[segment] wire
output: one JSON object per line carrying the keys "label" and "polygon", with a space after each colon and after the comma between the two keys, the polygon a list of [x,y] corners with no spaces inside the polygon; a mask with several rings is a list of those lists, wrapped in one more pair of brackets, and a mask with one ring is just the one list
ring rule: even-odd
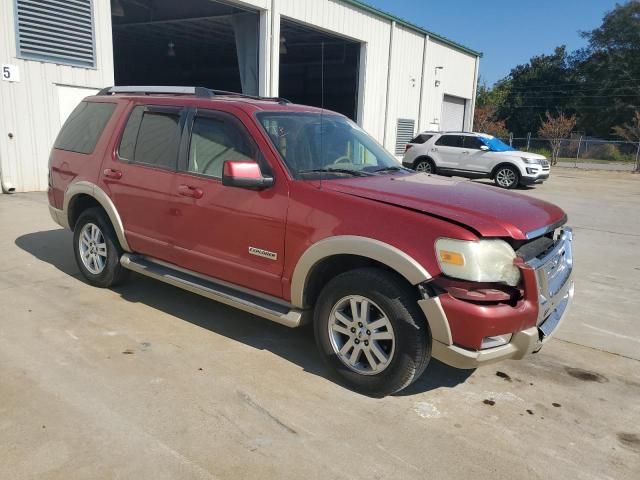
{"label": "wire", "polygon": [[[591,85],[608,86],[618,84],[625,84],[629,83],[640,84],[640,78],[630,78],[628,79],[619,79],[614,81],[604,82],[571,82],[551,84],[539,83],[533,83],[529,85],[521,87],[506,87],[512,90],[538,88],[560,87],[573,86],[577,87]],[[493,85],[495,86],[487,88],[495,88],[496,84]],[[505,81],[508,83],[510,80]]]}

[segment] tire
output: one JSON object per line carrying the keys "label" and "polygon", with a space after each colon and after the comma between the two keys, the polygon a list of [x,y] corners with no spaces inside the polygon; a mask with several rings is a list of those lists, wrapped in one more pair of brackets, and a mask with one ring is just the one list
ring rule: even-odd
{"label": "tire", "polygon": [[[418,295],[405,280],[396,274],[373,268],[364,268],[346,272],[335,277],[324,287],[317,301],[314,316],[314,327],[316,343],[325,363],[338,374],[347,386],[358,392],[374,397],[382,397],[399,391],[411,384],[423,373],[431,357],[431,337],[427,323],[417,303]],[[364,301],[368,304],[366,319],[362,316]],[[353,301],[357,312],[353,314]],[[372,359],[377,368],[372,367]]]}
{"label": "tire", "polygon": [[120,261],[123,252],[110,221],[105,212],[99,208],[89,208],[82,213],[75,224],[73,240],[73,245],[75,257],[79,269],[89,284],[102,288],[108,288],[124,282],[129,277],[129,271],[121,266]]}
{"label": "tire", "polygon": [[414,170],[425,173],[436,174],[436,168],[434,162],[430,159],[421,159],[423,160],[418,160],[415,164]]}
{"label": "tire", "polygon": [[498,168],[495,173],[494,177],[494,181],[497,186],[501,188],[508,189],[513,189],[518,187],[520,179],[520,174],[517,168],[509,165],[503,165]]}

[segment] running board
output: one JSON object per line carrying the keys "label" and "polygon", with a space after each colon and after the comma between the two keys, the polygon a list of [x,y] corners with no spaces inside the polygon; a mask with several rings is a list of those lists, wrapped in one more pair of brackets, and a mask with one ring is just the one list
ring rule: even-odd
{"label": "running board", "polygon": [[258,293],[251,293],[245,289],[192,272],[180,268],[145,256],[132,254],[124,254],[120,261],[122,266],[127,269],[222,303],[261,317],[291,328],[301,326],[303,313],[302,311],[274,297]]}

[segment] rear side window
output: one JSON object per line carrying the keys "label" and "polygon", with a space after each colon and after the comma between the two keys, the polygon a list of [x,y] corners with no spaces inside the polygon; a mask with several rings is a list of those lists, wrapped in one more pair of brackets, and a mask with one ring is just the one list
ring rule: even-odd
{"label": "rear side window", "polygon": [[423,144],[430,140],[433,136],[434,135],[428,134],[420,134],[413,139],[412,139],[410,143],[415,144]]}
{"label": "rear side window", "polygon": [[116,107],[115,103],[100,103],[83,101],[73,111],[65,123],[55,142],[54,147],[56,149],[74,152],[84,154],[89,154],[93,152],[104,130]]}
{"label": "rear side window", "polygon": [[170,112],[149,110],[141,106],[135,108],[130,115],[122,137],[118,151],[120,158],[138,163],[170,169],[175,169],[180,140],[180,116],[178,112]]}
{"label": "rear side window", "polygon": [[145,107],[141,106],[134,108],[130,115],[129,119],[126,125],[120,144],[118,152],[121,158],[133,161],[134,157],[136,141]]}
{"label": "rear side window", "polygon": [[435,144],[439,146],[443,146],[463,148],[463,143],[464,137],[460,135],[444,135],[437,140]]}

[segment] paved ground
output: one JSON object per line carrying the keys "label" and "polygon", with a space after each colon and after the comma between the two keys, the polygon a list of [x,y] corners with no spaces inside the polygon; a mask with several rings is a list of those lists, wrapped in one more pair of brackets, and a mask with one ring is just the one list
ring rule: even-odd
{"label": "paved ground", "polygon": [[588,170],[599,170],[622,171],[633,171],[635,167],[635,164],[630,162],[612,162],[614,161],[603,163],[579,161],[576,166],[575,162],[565,161],[560,161],[557,166],[563,168],[568,168]]}
{"label": "paved ground", "polygon": [[0,478],[94,479],[111,478],[187,479],[192,478],[350,478],[367,479],[398,478],[637,479],[640,471],[640,310],[640,177],[625,174],[557,171],[549,183],[523,193],[553,200],[566,208],[576,229],[577,299],[559,335],[535,356],[463,373],[433,361],[423,378],[401,395],[374,401],[336,385],[318,359],[309,330],[290,330],[141,277],[114,291],[94,289],[83,283],[73,262],[69,234],[55,227],[48,216],[44,194],[0,195],[0,437]]}

